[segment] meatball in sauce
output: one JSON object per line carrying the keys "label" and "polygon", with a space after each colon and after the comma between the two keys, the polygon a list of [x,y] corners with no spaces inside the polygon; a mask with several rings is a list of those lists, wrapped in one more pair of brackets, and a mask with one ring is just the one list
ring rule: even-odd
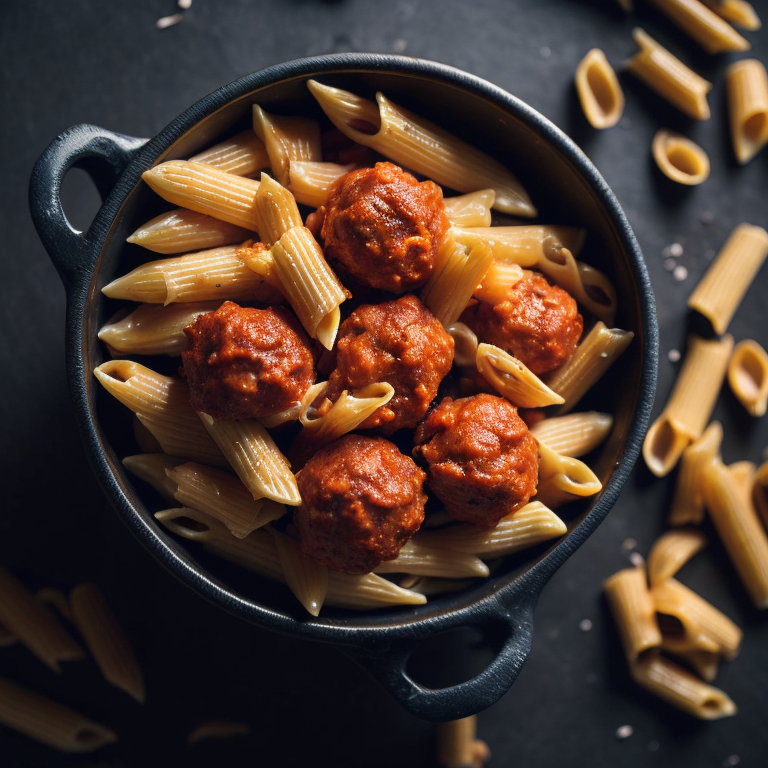
{"label": "meatball in sauce", "polygon": [[450,224],[444,210],[442,191],[433,181],[421,182],[392,163],[380,162],[373,168],[365,168],[345,174],[333,186],[325,206],[318,211],[318,218],[324,217],[320,231],[326,258],[339,264],[363,285],[394,293],[410,291],[424,284],[432,273],[439,246]]}
{"label": "meatball in sauce", "polygon": [[577,308],[577,303],[568,293],[559,287],[551,285],[542,275],[532,272],[511,287],[504,301],[494,305],[481,300],[466,309],[460,318],[482,341],[500,347],[519,360],[538,376],[551,372],[562,365],[574,352],[583,331],[583,319]]}
{"label": "meatball in sauce", "polygon": [[414,428],[427,411],[442,380],[450,371],[453,359],[454,342],[442,325],[417,297],[409,294],[396,300],[376,305],[360,305],[342,324],[337,338],[335,369],[331,372],[325,397],[335,401],[344,390],[354,391],[376,382],[388,382],[396,392],[387,404],[379,408],[361,424],[359,428],[381,428],[386,435],[404,427]]}
{"label": "meatball in sauce", "polygon": [[536,492],[538,476],[538,444],[517,412],[517,408],[503,398],[483,393],[454,401],[446,397],[429,415],[416,431],[414,455],[423,457],[428,465],[428,483],[431,490],[444,504],[447,512],[455,519],[472,523],[480,527],[491,529],[501,518],[525,505]]}
{"label": "meatball in sauce", "polygon": [[291,313],[282,307],[263,309],[244,308],[228,300],[215,312],[199,316],[194,324],[184,329],[188,344],[182,355],[183,368],[190,388],[191,401],[194,408],[220,420],[262,418],[276,414],[301,400],[314,381],[314,360],[303,331]]}
{"label": "meatball in sauce", "polygon": [[302,551],[317,562],[334,570],[352,574],[368,573],[381,563],[396,558],[401,547],[419,528],[424,518],[425,495],[422,490],[425,474],[412,459],[402,454],[395,445],[383,438],[347,435],[322,449],[311,458],[298,475],[298,483],[303,503],[294,512],[293,520]]}

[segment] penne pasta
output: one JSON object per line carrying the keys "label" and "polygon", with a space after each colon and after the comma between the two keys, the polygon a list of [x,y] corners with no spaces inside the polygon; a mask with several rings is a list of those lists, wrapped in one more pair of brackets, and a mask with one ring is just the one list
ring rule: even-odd
{"label": "penne pasta", "polygon": [[523,270],[518,264],[494,261],[486,273],[481,282],[473,291],[473,297],[493,305],[499,304],[508,300],[510,290],[527,275],[531,275],[531,271]]}
{"label": "penne pasta", "polygon": [[124,457],[122,463],[129,472],[150,485],[159,493],[166,502],[174,503],[178,484],[169,478],[166,471],[172,469],[180,464],[184,463],[184,460],[161,453],[146,453]]}
{"label": "penne pasta", "polygon": [[660,129],[655,135],[652,145],[652,154],[657,165],[664,175],[668,178],[683,185],[694,186],[702,183],[709,177],[710,165],[708,156],[697,144],[680,134],[667,129]]}
{"label": "penne pasta", "polygon": [[496,261],[513,263],[523,267],[535,267],[545,261],[564,262],[563,252],[567,250],[574,255],[578,255],[584,243],[586,236],[585,230],[573,227],[547,225],[491,226],[465,227],[454,225],[449,231],[457,242],[471,247],[480,242],[486,242],[491,248]]}
{"label": "penne pasta", "polygon": [[538,486],[535,499],[550,508],[556,508],[579,498],[591,496],[599,492],[602,488],[602,484],[589,467],[578,459],[559,454],[543,443],[539,443],[539,463]]}
{"label": "penne pasta", "polygon": [[692,118],[703,120],[709,119],[711,112],[706,98],[713,85],[695,73],[641,29],[637,27],[633,32],[633,38],[641,50],[625,64],[626,69],[639,78],[671,104]]}
{"label": "penne pasta", "polygon": [[163,254],[174,254],[214,248],[241,242],[253,236],[248,230],[200,213],[182,208],[178,208],[159,215],[140,227],[127,238],[127,242],[138,245],[151,251]]}
{"label": "penne pasta", "polygon": [[375,103],[348,92],[309,79],[307,85],[330,120],[340,131],[357,143],[375,150],[396,163],[431,178],[437,183],[460,192],[470,192],[491,187],[495,193],[494,207],[502,212],[525,217],[535,217],[537,212],[525,190],[514,175],[494,159],[431,123],[395,105],[381,93],[377,93]]}
{"label": "penne pasta", "polygon": [[125,691],[141,704],[145,702],[145,687],[143,671],[127,638],[117,622],[100,589],[94,583],[84,583],[76,586],[70,593],[70,604],[74,621],[103,676],[109,682]]}
{"label": "penne pasta", "polygon": [[70,624],[74,624],[73,618],[68,597],[60,589],[50,588],[42,588],[35,595],[36,600],[47,607],[51,608],[60,616],[67,620]]}
{"label": "penne pasta", "polygon": [[768,77],[764,65],[756,59],[748,59],[739,61],[729,66],[726,71],[726,82],[731,133],[734,151],[737,160],[741,165],[749,162],[768,142]]}
{"label": "penne pasta", "polygon": [[751,493],[753,503],[763,522],[764,526],[768,527],[768,460],[757,469],[754,475],[752,484]]}
{"label": "penne pasta", "polygon": [[132,429],[134,439],[140,451],[144,453],[162,453],[162,448],[159,442],[149,430],[141,421],[134,412],[132,419]]}
{"label": "penne pasta", "polygon": [[593,48],[586,54],[577,67],[575,75],[575,85],[585,117],[593,128],[602,129],[612,127],[620,120],[624,109],[624,95],[615,73],[601,49]]}
{"label": "penne pasta", "polygon": [[474,367],[476,364],[478,341],[477,337],[471,329],[465,324],[460,322],[456,322],[449,325],[446,329],[447,333],[454,339],[454,362],[457,366],[464,367]]}
{"label": "penne pasta", "polygon": [[732,392],[752,417],[759,417],[765,415],[768,402],[768,355],[761,345],[747,338],[736,345],[728,365],[727,374],[728,382]]}
{"label": "penne pasta", "polygon": [[416,535],[405,543],[395,559],[383,562],[375,568],[374,572],[379,574],[388,573],[406,573],[414,575],[445,578],[484,577],[489,575],[489,567],[471,553],[461,553],[441,547],[431,547],[421,542],[420,536]]}
{"label": "penne pasta", "polygon": [[446,213],[453,227],[489,227],[491,223],[491,212],[495,199],[495,193],[493,189],[483,189],[457,196],[444,198],[443,202]]}
{"label": "penne pasta", "polygon": [[745,0],[701,0],[706,6],[723,18],[730,22],[747,30],[754,31],[761,28],[761,22],[753,6]]}
{"label": "penne pasta", "polygon": [[462,719],[438,723],[437,728],[437,756],[439,764],[444,768],[482,768],[490,758],[490,752],[486,744],[476,738],[476,731],[477,717],[473,715]]}
{"label": "penne pasta", "polygon": [[543,419],[530,427],[530,432],[539,442],[543,442],[554,451],[563,455],[577,458],[589,453],[603,443],[613,427],[614,419],[610,414],[590,411]]}
{"label": "penne pasta", "polygon": [[262,172],[259,187],[254,200],[254,212],[261,239],[269,248],[280,239],[283,234],[293,227],[303,227],[303,222],[295,198],[286,188],[266,174]]}
{"label": "penne pasta", "polygon": [[706,538],[701,531],[693,529],[676,529],[667,532],[658,538],[651,549],[646,565],[649,581],[652,587],[664,582],[675,576],[682,566],[696,554],[703,549],[706,544]]}
{"label": "penne pasta", "polygon": [[190,162],[201,163],[210,165],[220,170],[239,176],[253,176],[259,171],[269,166],[270,160],[264,143],[255,133],[252,129],[246,129],[194,156],[189,158]]}
{"label": "penne pasta", "polygon": [[743,297],[768,255],[768,232],[763,228],[742,223],[735,228],[711,265],[688,299],[688,307],[698,312],[708,319],[717,333],[721,335],[725,332]]}
{"label": "penne pasta", "polygon": [[14,633],[4,625],[0,622],[0,648],[5,648],[9,647],[18,642],[18,639]]}
{"label": "penne pasta", "polygon": [[335,182],[347,173],[357,168],[354,163],[345,165],[327,162],[305,161],[292,160],[289,166],[287,186],[298,203],[318,208],[325,204],[329,193]]}
{"label": "penne pasta", "polygon": [[293,593],[310,614],[317,617],[320,612],[328,590],[329,572],[327,568],[319,564],[302,552],[297,542],[270,527],[268,532],[272,535],[286,582]]}
{"label": "penne pasta", "polygon": [[118,739],[114,732],[67,707],[6,679],[0,677],[0,723],[61,752],[72,753],[82,753],[94,751]]}
{"label": "penne pasta", "polygon": [[[678,657],[689,665],[701,678],[707,682],[713,682],[716,678],[721,658],[720,654],[715,651],[698,649],[688,650],[677,650],[675,653]],[[664,646],[664,639],[662,642],[662,649],[667,650]]]}
{"label": "penne pasta", "polygon": [[251,727],[244,723],[221,720],[208,720],[199,724],[191,730],[186,739],[186,743],[191,746],[203,740],[212,739],[231,738],[237,736],[248,736],[251,732]]}
{"label": "penne pasta", "polygon": [[691,334],[688,341],[688,347],[684,361],[666,405],[649,429],[644,440],[642,452],[647,466],[653,474],[659,477],[667,475],[675,466],[686,447],[701,436],[709,419],[726,373],[727,363],[733,347],[733,339],[730,335],[711,342]]}

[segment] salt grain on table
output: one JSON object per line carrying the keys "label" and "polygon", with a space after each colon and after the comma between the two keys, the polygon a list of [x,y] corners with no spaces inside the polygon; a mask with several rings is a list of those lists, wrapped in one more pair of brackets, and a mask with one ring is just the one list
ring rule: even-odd
{"label": "salt grain on table", "polygon": [[687,279],[688,275],[688,271],[686,267],[681,265],[674,268],[673,277],[676,281],[681,282]]}
{"label": "salt grain on table", "polygon": [[632,552],[629,558],[632,565],[636,566],[640,566],[644,565],[645,561],[644,557],[638,552]]}
{"label": "salt grain on table", "polygon": [[177,3],[178,7],[182,9],[187,10],[191,7],[192,3],[192,0],[178,0]]}
{"label": "salt grain on table", "polygon": [[617,739],[622,740],[630,737],[633,733],[633,727],[630,725],[623,725],[618,728],[615,735]]}
{"label": "salt grain on table", "polygon": [[156,22],[156,29],[162,30],[175,25],[181,22],[183,18],[183,14],[179,13],[160,18]]}
{"label": "salt grain on table", "polygon": [[664,269],[670,272],[674,270],[677,266],[677,261],[673,258],[667,258],[664,262]]}
{"label": "salt grain on table", "polygon": [[591,630],[593,625],[590,619],[585,619],[580,622],[579,627],[581,631],[586,632]]}
{"label": "salt grain on table", "polygon": [[668,353],[668,360],[673,363],[678,362],[681,358],[681,352],[676,349],[671,349]]}
{"label": "salt grain on table", "polygon": [[622,551],[626,552],[630,552],[636,549],[637,545],[637,541],[633,538],[628,538],[624,540],[621,546]]}

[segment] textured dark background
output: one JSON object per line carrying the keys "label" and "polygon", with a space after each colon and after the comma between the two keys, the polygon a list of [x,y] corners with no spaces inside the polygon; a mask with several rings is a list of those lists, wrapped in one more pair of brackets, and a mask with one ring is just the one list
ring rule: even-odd
{"label": "textured dark background", "polygon": [[[333,649],[283,638],[247,626],[213,608],[172,579],[126,532],[91,477],[69,407],[64,368],[64,290],[34,231],[27,209],[26,188],[33,163],[53,137],[74,123],[91,122],[128,135],[150,137],[199,97],[244,74],[295,57],[341,51],[394,52],[437,60],[486,78],[526,101],[570,134],[586,151],[618,195],[644,251],[659,305],[661,364],[655,417],[670,391],[677,366],[667,360],[670,349],[684,349],[687,296],[730,231],[741,220],[767,226],[768,152],[742,169],[733,160],[726,121],[723,71],[731,56],[706,56],[655,12],[643,7],[627,18],[612,0],[391,0],[387,3],[305,0],[196,0],[180,25],[158,32],[155,19],[177,11],[172,0],[117,2],[3,0],[0,6],[1,287],[0,560],[34,588],[48,585],[67,588],[87,578],[101,583],[145,665],[149,701],[142,708],[102,681],[92,664],[71,665],[57,678],[18,646],[0,652],[0,672],[77,707],[120,732],[120,743],[90,757],[63,756],[0,728],[0,764],[7,766],[265,765],[434,766],[434,727],[407,714],[366,673]],[[684,569],[680,578],[731,616],[746,631],[741,656],[723,667],[716,681],[740,706],[737,717],[713,723],[697,722],[638,691],[628,678],[600,590],[603,579],[629,562],[625,542],[632,538],[643,555],[662,530],[671,487],[639,466],[609,518],[552,580],[537,608],[533,654],[510,693],[479,717],[479,734],[492,747],[492,766],[659,766],[764,766],[767,752],[768,618],[751,607],[716,541]],[[631,77],[621,76],[628,103],[621,124],[605,133],[592,131],[581,116],[572,83],[574,67],[591,46],[601,47],[616,68],[635,51],[630,32],[638,22],[713,82],[711,121],[698,124],[678,114]],[[698,189],[678,188],[661,177],[648,151],[654,131],[665,125],[686,132],[710,154],[712,177]],[[715,411],[726,427],[725,460],[764,460],[768,423],[750,421],[727,391]],[[729,329],[738,339],[752,336],[768,346],[764,301],[768,300],[768,272],[764,269]],[[183,738],[194,725],[215,716],[251,722],[251,737],[187,748]],[[64,185],[68,212],[74,224],[85,228],[100,201],[83,172],[73,171]],[[483,651],[453,642],[443,646],[440,657],[465,674],[483,664]],[[680,242],[688,279],[676,281],[665,267],[664,248]],[[756,56],[768,59],[768,32],[747,33]],[[631,737],[619,741],[614,732],[625,724],[634,728]],[[768,19],[768,2],[754,1]]]}

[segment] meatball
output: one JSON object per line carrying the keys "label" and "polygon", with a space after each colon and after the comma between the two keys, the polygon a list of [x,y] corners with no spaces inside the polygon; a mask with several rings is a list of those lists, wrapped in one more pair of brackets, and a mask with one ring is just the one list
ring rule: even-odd
{"label": "meatball", "polygon": [[387,435],[403,427],[413,428],[425,414],[436,395],[440,383],[452,366],[454,342],[442,325],[414,295],[407,295],[396,300],[376,305],[361,305],[341,324],[337,343],[335,369],[331,372],[325,396],[335,401],[343,390],[354,391],[376,382],[388,382],[395,390],[392,400],[379,408],[361,424],[360,428],[380,427]]}
{"label": "meatball", "polygon": [[462,313],[460,320],[472,329],[481,341],[500,347],[521,361],[537,376],[554,370],[563,364],[575,350],[583,330],[583,319],[578,311],[576,301],[560,287],[552,285],[539,273],[529,273],[529,276],[512,286],[505,301],[492,305],[481,300],[469,307]]}
{"label": "meatball", "polygon": [[294,524],[303,552],[318,562],[334,570],[355,574],[368,573],[382,562],[396,558],[403,545],[418,529],[423,521],[426,497],[422,490],[425,474],[410,458],[402,454],[395,445],[383,438],[347,435],[322,449],[312,457],[298,475],[298,484],[302,499],[302,505],[294,510]]}
{"label": "meatball", "polygon": [[484,393],[457,400],[445,398],[416,430],[414,455],[423,457],[428,464],[428,483],[431,490],[445,505],[447,512],[455,519],[469,522],[483,528],[493,528],[502,517],[522,507],[536,492],[538,477],[538,444],[517,412],[517,408],[503,398]]}
{"label": "meatball", "polygon": [[188,380],[193,408],[221,420],[261,418],[276,414],[302,399],[314,381],[313,356],[306,343],[304,333],[289,311],[280,307],[264,309],[244,308],[228,300],[215,312],[199,316],[194,324],[184,329],[188,344],[182,355],[183,369]]}
{"label": "meatball", "polygon": [[397,294],[413,290],[427,281],[433,269],[439,245],[450,224],[444,210],[441,188],[431,181],[418,182],[416,178],[391,163],[379,162],[372,168],[359,169],[346,174],[335,183],[326,202],[321,233],[326,257],[339,263],[362,284]]}

